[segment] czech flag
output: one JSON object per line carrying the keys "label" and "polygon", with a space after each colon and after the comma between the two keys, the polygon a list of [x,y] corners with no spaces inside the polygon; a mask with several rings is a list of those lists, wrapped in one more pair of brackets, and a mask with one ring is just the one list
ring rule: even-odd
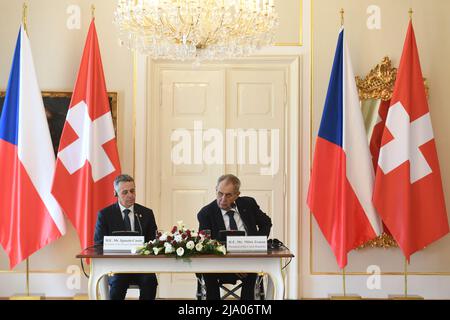
{"label": "czech flag", "polygon": [[65,234],[66,230],[64,217],[58,204],[51,193],[52,180],[55,168],[55,158],[48,124],[41,94],[36,77],[28,36],[21,25],[18,37],[4,104],[0,120],[0,174],[2,181],[0,185],[0,243],[9,256],[11,269],[35,252]]}
{"label": "czech flag", "polygon": [[337,260],[340,269],[346,266],[348,252],[381,234],[382,230],[381,222],[372,204],[372,196],[374,180],[374,172],[362,115],[353,71],[348,50],[345,44],[343,27],[340,32],[319,132],[316,142],[310,182],[307,202],[321,230],[331,247]]}

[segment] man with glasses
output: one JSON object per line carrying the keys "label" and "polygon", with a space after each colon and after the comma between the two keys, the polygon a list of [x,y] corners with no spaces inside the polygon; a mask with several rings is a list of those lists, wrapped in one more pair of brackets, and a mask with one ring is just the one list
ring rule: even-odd
{"label": "man with glasses", "polygon": [[[101,210],[98,214],[94,238],[95,244],[103,244],[103,240],[104,236],[111,236],[116,231],[125,231],[136,232],[145,238],[145,243],[155,238],[157,227],[153,211],[150,209],[135,203],[136,196],[135,183],[133,178],[129,175],[123,174],[115,178],[114,185],[114,195],[119,199],[116,203]],[[139,300],[154,300],[156,295],[157,285],[157,279],[155,274],[118,274],[109,277],[110,293],[111,300],[124,300],[130,284],[135,284],[139,286],[140,292]]]}
{"label": "man with glasses", "polygon": [[[241,182],[237,177],[231,174],[220,176],[216,186],[216,199],[206,206],[201,209],[197,216],[199,223],[199,230],[211,230],[211,239],[219,239],[220,230],[233,230],[244,231],[247,236],[257,236],[259,235],[268,236],[272,225],[271,220],[260,208],[254,198],[248,197],[239,197]],[[206,286],[207,300],[220,300],[219,280],[241,280],[243,284],[241,294],[241,300],[254,300],[254,291],[257,274],[234,274],[230,275],[218,274],[203,274]]]}

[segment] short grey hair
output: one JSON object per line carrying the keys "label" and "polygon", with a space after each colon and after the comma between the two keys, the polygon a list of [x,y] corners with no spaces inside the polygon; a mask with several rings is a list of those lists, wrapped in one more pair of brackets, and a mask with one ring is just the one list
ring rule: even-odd
{"label": "short grey hair", "polygon": [[120,174],[122,175],[117,176],[114,181],[114,189],[117,193],[119,190],[119,184],[122,182],[134,182],[134,180],[130,175],[124,174]]}
{"label": "short grey hair", "polygon": [[234,187],[235,191],[235,192],[239,192],[240,190],[241,183],[239,179],[239,178],[232,174],[226,174],[219,177],[217,182],[216,189],[217,190],[220,183],[224,181],[225,181],[228,183],[232,183]]}

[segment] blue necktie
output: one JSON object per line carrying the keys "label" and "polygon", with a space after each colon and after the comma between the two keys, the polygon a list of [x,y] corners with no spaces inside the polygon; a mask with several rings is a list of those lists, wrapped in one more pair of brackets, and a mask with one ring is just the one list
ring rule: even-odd
{"label": "blue necktie", "polygon": [[124,215],[124,219],[125,231],[129,231],[133,230],[131,228],[131,222],[128,214],[132,211],[128,209],[126,209],[123,211]]}
{"label": "blue necktie", "polygon": [[234,218],[234,215],[235,211],[233,210],[231,210],[225,213],[229,216],[229,222],[230,230],[238,230],[237,224]]}

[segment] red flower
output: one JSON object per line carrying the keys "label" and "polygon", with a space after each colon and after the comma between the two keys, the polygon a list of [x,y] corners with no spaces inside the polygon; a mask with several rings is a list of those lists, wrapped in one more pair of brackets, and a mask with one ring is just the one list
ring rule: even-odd
{"label": "red flower", "polygon": [[171,233],[173,234],[174,233],[178,230],[177,226],[174,226],[172,229]]}

